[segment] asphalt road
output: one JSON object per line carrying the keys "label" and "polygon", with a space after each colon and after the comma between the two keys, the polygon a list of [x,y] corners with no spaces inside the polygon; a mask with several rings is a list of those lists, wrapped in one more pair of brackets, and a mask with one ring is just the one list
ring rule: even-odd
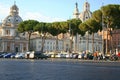
{"label": "asphalt road", "polygon": [[120,62],[101,61],[88,61],[68,59],[57,59],[39,60],[35,60],[17,59],[0,59],[0,80],[120,80]]}

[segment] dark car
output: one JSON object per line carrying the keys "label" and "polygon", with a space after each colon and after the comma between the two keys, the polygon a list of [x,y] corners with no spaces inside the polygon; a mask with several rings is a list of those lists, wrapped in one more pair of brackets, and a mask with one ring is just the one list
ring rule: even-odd
{"label": "dark car", "polygon": [[5,58],[11,58],[9,57],[13,54],[12,53],[8,53],[3,56]]}
{"label": "dark car", "polygon": [[49,57],[39,51],[35,51],[34,56],[35,59],[47,59]]}
{"label": "dark car", "polygon": [[8,54],[5,52],[1,52],[0,54],[0,58],[4,58],[4,55]]}
{"label": "dark car", "polygon": [[3,58],[4,55],[2,54],[0,54],[0,58]]}

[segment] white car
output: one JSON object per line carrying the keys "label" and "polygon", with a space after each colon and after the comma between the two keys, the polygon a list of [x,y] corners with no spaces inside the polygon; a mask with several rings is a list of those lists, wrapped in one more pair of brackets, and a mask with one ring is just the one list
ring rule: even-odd
{"label": "white car", "polygon": [[67,55],[66,53],[66,58],[72,58],[73,56],[73,55],[68,53]]}
{"label": "white car", "polygon": [[82,59],[82,55],[80,53],[78,56],[78,59]]}
{"label": "white car", "polygon": [[25,58],[25,54],[23,53],[17,53],[15,56],[15,58]]}

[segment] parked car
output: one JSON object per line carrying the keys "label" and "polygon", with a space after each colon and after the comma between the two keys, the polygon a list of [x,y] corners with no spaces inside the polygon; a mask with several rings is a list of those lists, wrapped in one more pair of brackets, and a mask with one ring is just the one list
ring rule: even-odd
{"label": "parked car", "polygon": [[19,59],[24,58],[25,58],[25,54],[23,53],[17,53],[15,56],[15,58],[21,58]]}
{"label": "parked car", "polygon": [[73,55],[71,53],[67,53],[69,54],[66,54],[66,58],[71,58],[69,59],[73,58]]}
{"label": "parked car", "polygon": [[4,54],[0,54],[0,58],[3,58]]}
{"label": "parked car", "polygon": [[43,53],[39,51],[32,51],[30,52],[26,52],[25,57],[25,58],[30,59],[47,59],[49,57]]}
{"label": "parked car", "polygon": [[0,52],[0,58],[3,58],[5,54],[6,56],[7,53],[6,52],[2,52],[1,54]]}
{"label": "parked car", "polygon": [[34,54],[34,59],[47,59],[49,57],[39,51],[35,51]]}
{"label": "parked car", "polygon": [[30,58],[30,54],[33,52],[27,51],[25,54],[25,58],[28,59]]}
{"label": "parked car", "polygon": [[74,59],[78,59],[78,55],[80,54],[76,53],[72,53],[73,56],[71,57]]}
{"label": "parked car", "polygon": [[8,53],[4,55],[3,58],[10,58],[12,54],[13,53]]}
{"label": "parked car", "polygon": [[52,58],[51,57],[52,54],[47,54],[45,53],[46,56],[48,56],[48,58]]}
{"label": "parked car", "polygon": [[78,59],[82,59],[82,54],[78,54]]}
{"label": "parked car", "polygon": [[15,58],[16,53],[12,53],[11,58]]}
{"label": "parked car", "polygon": [[67,56],[65,54],[59,53],[54,56],[57,58],[65,58]]}

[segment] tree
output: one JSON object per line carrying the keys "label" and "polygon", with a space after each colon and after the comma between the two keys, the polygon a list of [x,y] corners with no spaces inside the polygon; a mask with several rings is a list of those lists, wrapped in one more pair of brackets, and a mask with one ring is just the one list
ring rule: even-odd
{"label": "tree", "polygon": [[42,40],[41,52],[43,52],[44,46],[46,35],[48,31],[48,29],[46,25],[46,23],[40,22],[34,27],[34,31],[38,31]]}
{"label": "tree", "polygon": [[86,33],[89,29],[88,24],[87,26],[86,22],[84,22],[79,25],[79,29],[84,32],[85,35],[85,31]]}
{"label": "tree", "polygon": [[63,21],[59,23],[61,24],[60,25],[61,33],[65,34],[64,33],[68,32],[68,25],[67,21]]}
{"label": "tree", "polygon": [[50,25],[52,26],[49,28],[49,33],[54,36],[56,36],[56,49],[55,54],[57,50],[58,52],[58,33],[59,35],[62,31],[62,29],[60,25],[60,22],[54,22]]}
{"label": "tree", "polygon": [[[84,32],[84,36],[85,34],[89,29],[89,26],[85,23],[87,22],[84,22],[79,25],[79,29],[83,32]],[[88,51],[89,47],[89,35],[87,35],[87,39],[86,48]]]}
{"label": "tree", "polygon": [[91,18],[87,20],[86,23],[88,26],[88,28],[86,29],[88,29],[90,34],[98,32],[101,28],[100,24],[97,22],[92,18]]}
{"label": "tree", "polygon": [[30,40],[32,32],[34,32],[33,28],[40,22],[33,20],[27,20],[22,22],[18,25],[18,31],[21,33],[23,33],[27,32],[28,34],[28,50],[30,50]]}
{"label": "tree", "polygon": [[[120,28],[120,14],[119,16],[120,12],[120,5],[113,4],[109,4],[111,5],[107,5],[100,8],[102,9],[96,10],[98,11],[93,12],[93,17],[95,20],[100,22],[101,24],[103,21],[104,25],[104,26],[106,29],[107,35],[109,30],[109,32],[111,37],[111,43],[112,41],[112,33],[111,35],[112,31],[111,33],[111,28],[114,29],[116,29],[116,25],[119,30]],[[108,35],[105,36],[107,36],[106,41],[106,54],[108,51],[107,47],[108,43]],[[112,45],[111,46],[112,48]]]}
{"label": "tree", "polygon": [[97,10],[92,13],[92,17],[95,21],[96,19],[96,22],[102,23],[102,14],[101,10]]}
{"label": "tree", "polygon": [[94,33],[97,33],[101,28],[100,24],[97,22],[92,18],[91,18],[87,20],[86,23],[87,24],[89,28],[88,29],[89,33],[92,34],[92,49],[93,51],[92,52],[94,53]]}
{"label": "tree", "polygon": [[58,35],[62,33],[63,34],[67,32],[68,32],[68,23],[65,21],[61,21],[63,22],[54,22],[50,24],[52,25],[48,25],[49,27],[49,28],[48,32],[54,36],[56,36],[56,52],[58,49]]}
{"label": "tree", "polygon": [[[83,32],[79,29],[79,25],[83,22],[79,19],[69,19],[71,20],[67,20],[68,24],[68,28],[70,35],[71,39],[70,40],[70,53],[73,49],[73,37],[77,37],[78,34],[82,34],[83,36]],[[76,51],[77,47],[77,43],[75,41],[75,46],[74,50]]]}
{"label": "tree", "polygon": [[93,12],[92,17],[94,19],[98,22],[102,23],[102,17],[103,15],[103,20],[106,27],[107,27],[107,23],[109,27],[114,29],[116,25],[117,27],[118,25],[119,30],[120,28],[120,14],[119,16],[120,12],[120,5],[113,4],[109,4],[111,5],[108,5],[101,7],[102,8]]}
{"label": "tree", "polygon": [[[79,27],[84,33],[88,32],[88,34],[92,34],[92,44],[93,42],[92,46],[93,50],[92,48],[93,51],[91,52],[94,52],[94,33],[97,33],[101,28],[99,21],[98,22],[92,18],[89,19],[79,25]],[[89,35],[87,39],[88,40],[87,43],[87,51],[88,49],[89,45],[88,47],[89,39]]]}
{"label": "tree", "polygon": [[70,28],[72,30],[71,33],[72,35],[76,35],[78,32],[78,34],[82,34],[82,32],[79,28],[79,25],[83,22],[81,20],[77,19],[71,19],[67,21],[69,25],[68,26],[68,30]]}
{"label": "tree", "polygon": [[101,11],[104,17],[104,20],[106,24],[108,24],[109,27],[114,29],[116,25],[119,26],[118,28],[120,29],[120,14],[119,16],[120,12],[120,5],[113,4],[109,4],[111,5],[103,6],[101,9]]}

